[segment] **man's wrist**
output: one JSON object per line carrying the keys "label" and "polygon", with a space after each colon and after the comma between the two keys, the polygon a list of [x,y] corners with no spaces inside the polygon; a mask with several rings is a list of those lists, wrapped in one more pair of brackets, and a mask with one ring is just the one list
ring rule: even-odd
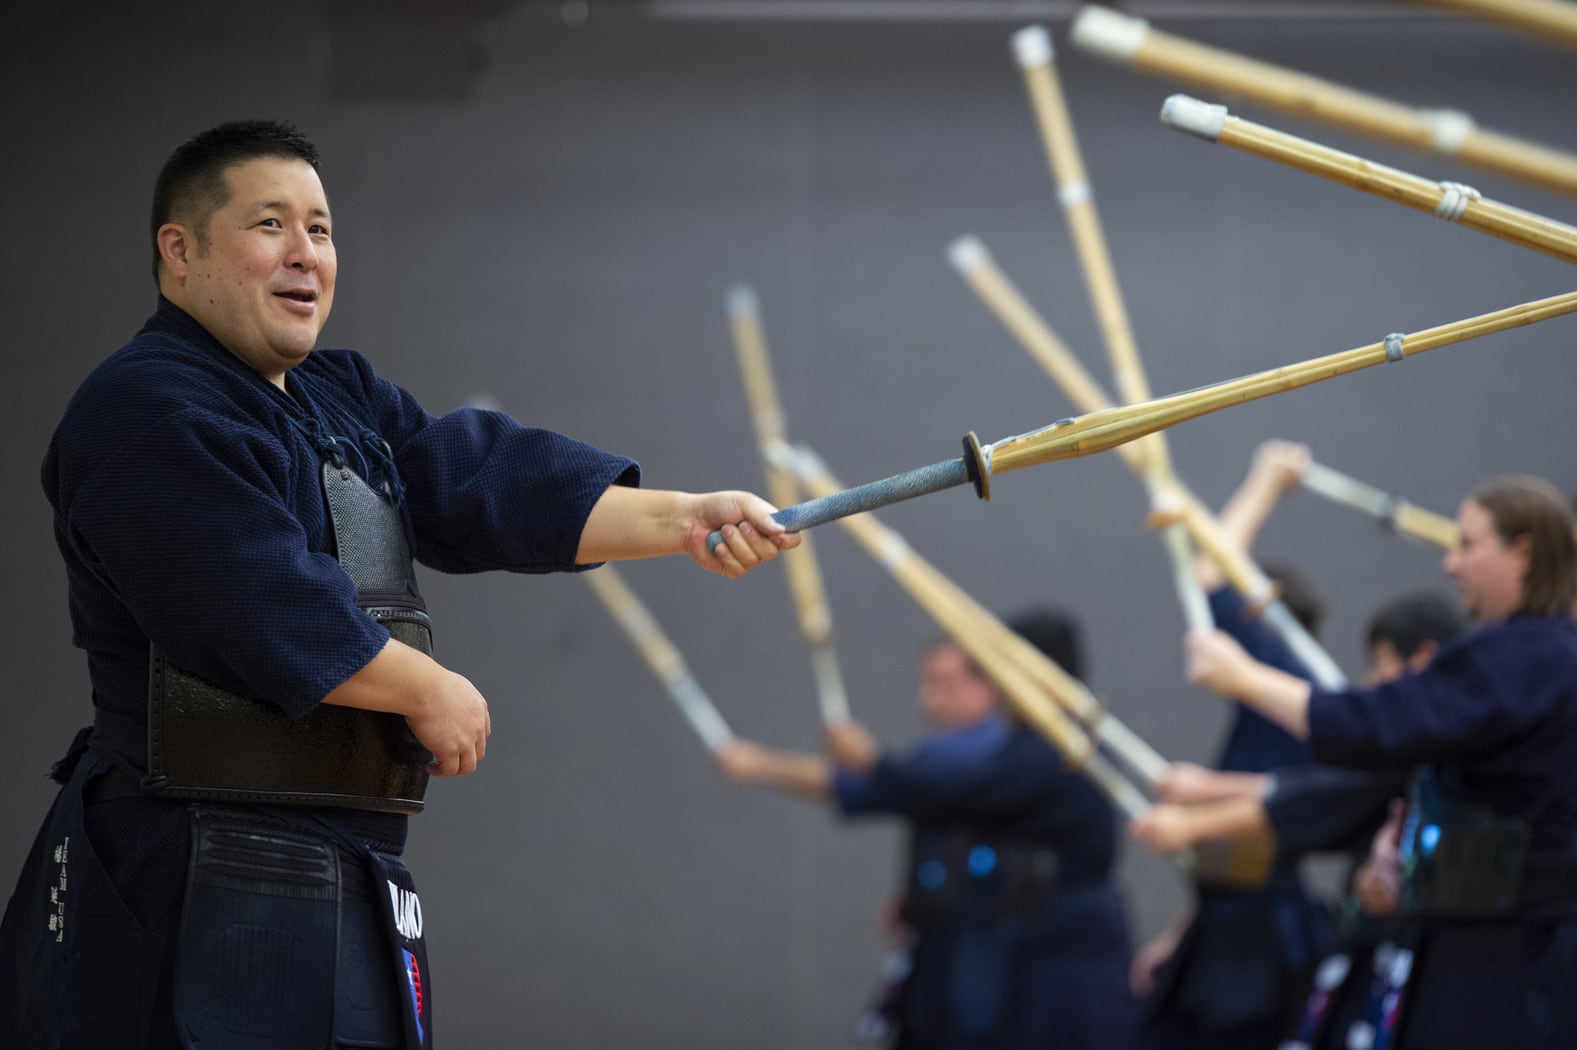
{"label": "man's wrist", "polygon": [[1277,684],[1277,676],[1274,669],[1256,661],[1251,661],[1239,681],[1238,699],[1248,701],[1263,696]]}

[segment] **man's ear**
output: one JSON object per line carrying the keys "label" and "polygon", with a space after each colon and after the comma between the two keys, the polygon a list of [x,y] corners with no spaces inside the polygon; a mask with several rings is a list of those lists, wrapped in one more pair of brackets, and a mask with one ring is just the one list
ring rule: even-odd
{"label": "man's ear", "polygon": [[171,222],[161,226],[156,235],[156,242],[165,266],[176,280],[184,280],[190,266],[190,259],[195,257],[197,248],[196,239],[186,225]]}
{"label": "man's ear", "polygon": [[1432,640],[1424,640],[1406,661],[1407,670],[1411,673],[1416,673],[1426,669],[1433,660],[1439,649],[1438,643]]}

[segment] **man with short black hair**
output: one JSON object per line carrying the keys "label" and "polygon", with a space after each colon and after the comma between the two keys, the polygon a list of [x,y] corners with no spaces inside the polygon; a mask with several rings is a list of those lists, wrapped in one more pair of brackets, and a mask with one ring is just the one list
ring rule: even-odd
{"label": "man with short black hair", "polygon": [[[686,552],[704,569],[737,576],[793,545],[763,500],[742,492],[641,491],[636,463],[492,411],[464,409],[436,418],[352,350],[315,349],[333,303],[337,272],[331,213],[312,144],[287,124],[251,121],[213,127],[176,150],[159,174],[152,216],[158,308],[140,332],[82,382],[56,430],[42,472],[67,573],[74,640],[88,654],[95,718],[52,772],[62,788],[29,857],[0,929],[0,1044],[11,1050],[63,1047],[431,1047],[433,1002],[419,897],[399,855],[430,775],[469,775],[486,756],[488,704],[471,682],[432,658],[429,625],[412,570],[413,558],[441,571],[567,572],[607,560]],[[725,541],[710,552],[705,537],[720,527]]]}

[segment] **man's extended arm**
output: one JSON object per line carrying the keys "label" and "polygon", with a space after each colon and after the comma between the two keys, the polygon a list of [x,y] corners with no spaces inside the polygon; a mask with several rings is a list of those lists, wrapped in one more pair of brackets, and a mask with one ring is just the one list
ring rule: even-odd
{"label": "man's extended arm", "polygon": [[830,761],[821,755],[772,749],[743,738],[735,738],[717,752],[718,764],[725,776],[737,783],[767,786],[817,802],[826,802],[832,795],[832,767]]}
{"label": "man's extended arm", "polygon": [[[1258,448],[1247,476],[1220,511],[1218,518],[1223,531],[1245,552],[1249,552],[1271,511],[1284,493],[1297,486],[1311,458],[1307,446],[1277,440],[1265,442]],[[1225,583],[1224,574],[1211,558],[1201,556],[1196,562],[1196,574],[1207,591]]]}
{"label": "man's extended arm", "polygon": [[1308,739],[1308,710],[1312,687],[1308,681],[1257,661],[1226,633],[1219,631],[1192,631],[1187,637],[1187,679],[1192,684],[1208,688],[1223,697],[1235,700],[1255,710],[1299,739]]}
{"label": "man's extended arm", "polygon": [[[576,555],[578,565],[685,553],[703,567],[735,578],[801,543],[799,535],[787,533],[771,516],[775,509],[764,500],[747,492],[729,491],[695,494],[671,490],[653,490],[611,485],[595,503],[583,527]],[[721,528],[725,540],[714,553],[707,549],[705,539],[712,530]]]}
{"label": "man's extended arm", "polygon": [[1188,804],[1160,803],[1133,820],[1129,830],[1132,837],[1157,853],[1166,854],[1190,848],[1206,840],[1268,834],[1273,830],[1261,798],[1244,795]]}

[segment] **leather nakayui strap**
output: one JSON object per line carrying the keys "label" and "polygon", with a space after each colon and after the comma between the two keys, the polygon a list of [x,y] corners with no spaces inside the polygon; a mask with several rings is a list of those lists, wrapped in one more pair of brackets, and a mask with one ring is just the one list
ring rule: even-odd
{"label": "leather nakayui strap", "polygon": [[[304,717],[289,720],[274,705],[232,693],[174,665],[155,648],[150,652],[149,775],[143,786],[165,796],[222,801],[303,804],[413,814],[422,811],[431,754],[416,740],[403,716],[321,703]],[[409,546],[398,507],[370,487],[340,459],[322,464],[324,492],[336,542],[336,555],[358,588],[358,604],[397,640],[428,654],[432,653],[430,623],[415,583]]]}

